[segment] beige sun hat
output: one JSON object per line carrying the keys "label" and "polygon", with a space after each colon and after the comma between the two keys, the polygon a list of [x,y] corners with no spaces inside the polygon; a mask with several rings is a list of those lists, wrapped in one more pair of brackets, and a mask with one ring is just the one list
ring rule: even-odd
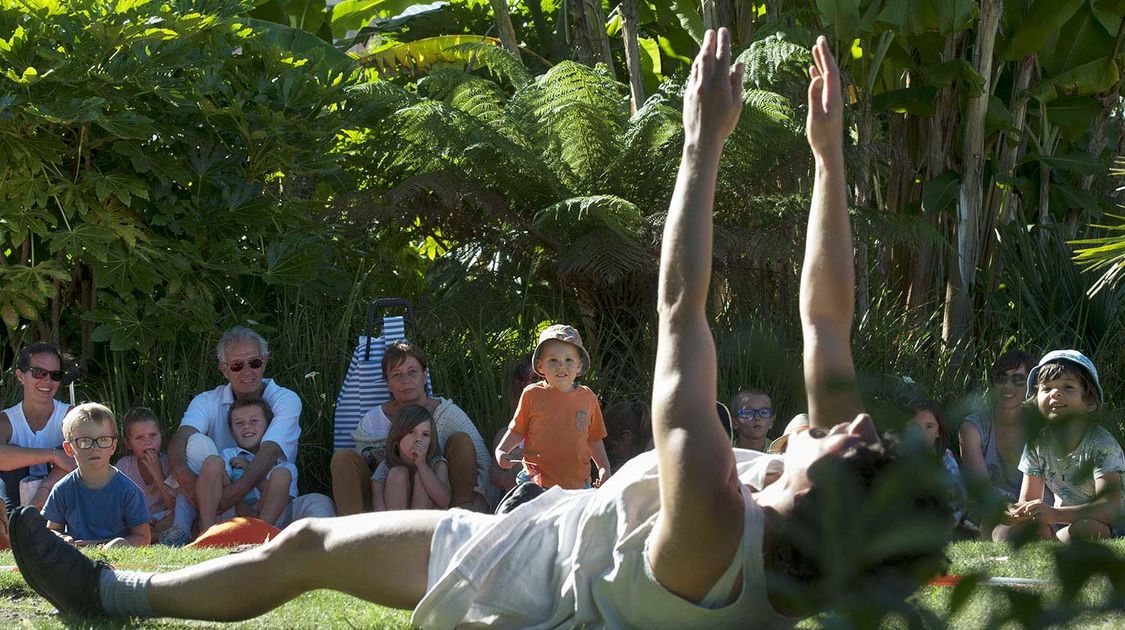
{"label": "beige sun hat", "polygon": [[771,442],[766,453],[775,454],[779,454],[785,452],[790,435],[799,430],[808,428],[811,424],[808,414],[801,413],[794,416],[786,426],[782,435]]}
{"label": "beige sun hat", "polygon": [[574,327],[563,324],[556,324],[550,326],[541,333],[532,357],[532,366],[536,373],[543,377],[537,366],[541,349],[546,342],[554,340],[565,342],[576,347],[582,360],[582,368],[579,373],[579,377],[588,371],[591,363],[589,355],[584,346],[581,336]]}

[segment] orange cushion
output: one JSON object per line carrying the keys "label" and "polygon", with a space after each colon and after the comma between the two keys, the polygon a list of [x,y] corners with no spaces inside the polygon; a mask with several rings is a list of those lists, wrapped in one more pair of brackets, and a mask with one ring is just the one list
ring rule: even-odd
{"label": "orange cushion", "polygon": [[216,524],[200,534],[188,547],[234,547],[246,544],[259,544],[267,542],[277,536],[281,532],[278,528],[258,519],[245,517],[237,517]]}

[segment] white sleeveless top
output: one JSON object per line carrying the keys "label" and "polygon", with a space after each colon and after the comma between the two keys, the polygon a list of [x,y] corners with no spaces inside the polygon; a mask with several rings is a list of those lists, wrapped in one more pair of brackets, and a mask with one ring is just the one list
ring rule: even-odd
{"label": "white sleeveless top", "polygon": [[[479,627],[546,630],[580,627],[590,629],[791,628],[797,620],[780,616],[770,605],[766,592],[762,544],[764,514],[746,487],[742,486],[744,513],[742,542],[728,570],[700,605],[682,599],[655,581],[645,553],[660,507],[656,453],[648,451],[629,461],[598,490],[565,490],[556,487],[502,517],[452,510],[437,526],[431,544],[426,594],[413,612],[414,626],[437,629]],[[735,448],[739,480],[760,489],[767,472],[781,467],[779,458]],[[743,576],[742,591],[729,601],[731,589],[740,571]]]}
{"label": "white sleeveless top", "polygon": [[[38,431],[33,431],[29,425],[23,410],[23,401],[3,411],[8,417],[12,430],[12,434],[8,444],[28,448],[60,448],[64,440],[62,430],[63,419],[71,406],[56,399],[52,413],[44,427]],[[36,464],[29,467],[29,475],[38,478],[45,477],[48,472],[48,464]]]}

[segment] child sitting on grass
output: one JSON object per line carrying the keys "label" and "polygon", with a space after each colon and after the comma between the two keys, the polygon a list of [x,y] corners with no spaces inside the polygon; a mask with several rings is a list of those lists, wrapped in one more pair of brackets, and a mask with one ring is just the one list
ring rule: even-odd
{"label": "child sitting on grass", "polygon": [[[1121,535],[1122,499],[1121,473],[1125,471],[1125,455],[1115,438],[1104,428],[1094,422],[1090,415],[1101,407],[1104,398],[1097,371],[1091,360],[1077,350],[1058,350],[1046,354],[1028,374],[1027,398],[1034,399],[1035,406],[1046,422],[1046,426],[1038,436],[1028,441],[1019,465],[1023,478],[1018,502],[1009,508],[1008,515],[1012,524],[1035,524],[1039,537],[1059,540],[1108,538]],[[1053,506],[1043,500],[1045,486],[1055,497]]]}
{"label": "child sitting on grass", "polygon": [[374,511],[417,509],[448,509],[451,501],[451,491],[447,461],[440,453],[432,414],[422,405],[406,405],[395,415],[388,433],[386,458],[374,472],[371,478]]}
{"label": "child sitting on grass", "polygon": [[535,371],[544,377],[545,381],[531,384],[524,389],[515,414],[504,437],[494,453],[501,468],[508,469],[514,464],[508,453],[520,442],[524,442],[523,459],[531,480],[546,489],[557,486],[572,490],[590,487],[590,458],[598,466],[599,486],[611,476],[610,464],[603,440],[607,435],[598,398],[588,387],[576,384],[575,380],[589,369],[590,361],[579,334],[573,327],[556,323],[542,332],[532,358]]}
{"label": "child sitting on grass", "polygon": [[162,436],[156,415],[150,408],[138,407],[127,412],[123,418],[123,429],[126,439],[126,447],[130,452],[119,459],[114,465],[135,483],[144,493],[150,517],[151,536],[157,538],[172,525],[176,499],[172,488],[164,483],[170,472],[166,456],[162,451]]}
{"label": "child sitting on grass", "polygon": [[268,403],[259,398],[234,400],[228,411],[229,426],[238,446],[224,449],[221,454],[208,456],[204,461],[197,485],[200,532],[205,531],[217,522],[238,516],[253,517],[273,525],[282,515],[292,499],[297,496],[297,472],[293,463],[279,460],[258,486],[250,490],[235,507],[222,514],[217,513],[224,488],[240,478],[256,455],[273,415]]}
{"label": "child sitting on grass", "polygon": [[43,510],[48,526],[66,541],[78,546],[84,546],[104,543],[108,546],[144,546],[150,543],[149,515],[143,491],[128,477],[109,462],[118,440],[116,420],[108,407],[95,403],[86,403],[70,409],[63,421],[64,451],[77,461],[77,468],[65,476],[52,488]]}

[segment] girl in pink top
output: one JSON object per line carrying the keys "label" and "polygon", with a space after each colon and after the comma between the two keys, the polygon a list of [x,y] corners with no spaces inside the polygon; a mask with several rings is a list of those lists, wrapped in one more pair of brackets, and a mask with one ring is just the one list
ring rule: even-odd
{"label": "girl in pink top", "polygon": [[164,482],[170,472],[166,456],[162,451],[162,437],[157,418],[152,410],[144,407],[138,407],[127,412],[123,419],[125,443],[130,452],[116,461],[116,467],[133,481],[145,494],[154,541],[172,524],[175,502],[173,490]]}

